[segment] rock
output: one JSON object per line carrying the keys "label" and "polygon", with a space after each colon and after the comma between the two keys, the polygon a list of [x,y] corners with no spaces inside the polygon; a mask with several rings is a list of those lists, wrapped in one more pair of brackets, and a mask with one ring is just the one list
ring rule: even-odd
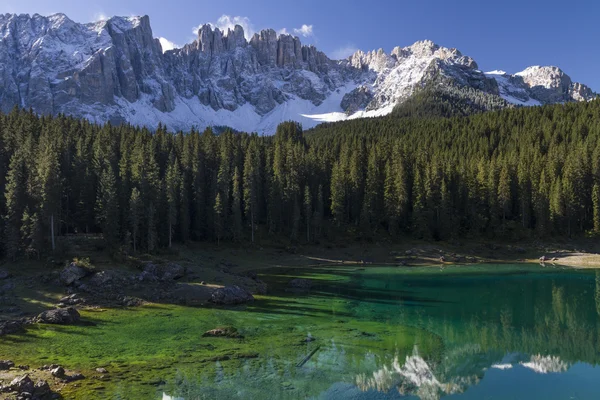
{"label": "rock", "polygon": [[18,365],[17,368],[23,371],[27,371],[30,370],[30,366],[26,365]]}
{"label": "rock", "polygon": [[40,399],[41,399],[45,398],[51,394],[51,390],[49,385],[47,381],[40,380],[35,384],[33,392],[33,398]]}
{"label": "rock", "polygon": [[68,286],[81,279],[87,276],[89,272],[87,269],[77,265],[74,261],[73,263],[63,269],[60,274],[60,280],[64,285]]}
{"label": "rock", "polygon": [[288,287],[288,288],[293,289],[306,290],[310,290],[312,286],[312,281],[307,279],[301,279],[297,278],[299,279],[294,279],[289,282]]}
{"label": "rock", "polygon": [[15,288],[15,284],[11,282],[9,282],[0,287],[0,293],[8,292],[11,291]]}
{"label": "rock", "polygon": [[253,280],[257,280],[258,278],[258,274],[254,271],[248,271],[242,276],[245,276]]}
{"label": "rock", "polygon": [[89,285],[96,287],[102,287],[108,285],[113,284],[119,281],[119,278],[116,273],[109,271],[99,271],[92,276],[89,281]]}
{"label": "rock", "polygon": [[0,336],[20,333],[24,331],[23,325],[24,325],[22,321],[3,321],[5,322],[0,322]]}
{"label": "rock", "polygon": [[80,315],[78,311],[71,307],[66,308],[50,310],[39,314],[35,321],[38,323],[55,324],[66,325],[75,323],[80,320]]}
{"label": "rock", "polygon": [[243,337],[238,331],[236,328],[228,326],[229,327],[221,327],[210,330],[206,332],[201,336],[205,337],[213,337],[236,338],[243,338]]}
{"label": "rock", "polygon": [[214,291],[209,301],[218,305],[230,305],[241,304],[254,301],[255,300],[251,293],[245,289],[238,286],[230,286],[226,287],[220,288]]}
{"label": "rock", "polygon": [[34,383],[28,375],[23,375],[25,376],[18,377],[11,381],[7,388],[11,391],[14,391],[20,393],[25,393],[23,392],[32,393],[35,387]]}
{"label": "rock", "polygon": [[182,266],[177,264],[172,263],[165,266],[161,269],[162,275],[161,280],[176,280],[181,278],[185,276],[186,269]]}
{"label": "rock", "polygon": [[213,291],[211,288],[201,285],[185,283],[177,283],[174,289],[169,293],[169,297],[174,303],[190,306],[200,306],[210,301]]}
{"label": "rock", "polygon": [[256,294],[263,295],[267,294],[268,290],[268,284],[263,281],[257,279],[256,282],[256,286],[255,290]]}
{"label": "rock", "polygon": [[316,340],[316,338],[315,338],[309,333],[306,338],[301,342],[305,343],[309,343],[312,342]]}
{"label": "rock", "polygon": [[0,371],[4,371],[9,370],[9,369],[14,367],[15,366],[14,362],[13,362],[9,360],[1,360],[0,363]]}
{"label": "rock", "polygon": [[540,257],[539,260],[541,263],[545,263],[543,262],[547,261],[547,257],[544,255]]}
{"label": "rock", "polygon": [[96,368],[96,372],[100,373],[101,374],[108,374],[108,371],[104,368]]}
{"label": "rock", "polygon": [[179,279],[185,276],[185,268],[177,264],[172,263],[165,265],[157,265],[153,263],[148,263],[144,266],[143,270],[138,279],[141,281],[170,281]]}
{"label": "rock", "polygon": [[66,376],[65,379],[68,382],[73,382],[85,379],[85,377],[84,375],[80,373],[76,373],[76,374],[70,376]]}
{"label": "rock", "polygon": [[360,86],[345,95],[344,96],[341,103],[341,107],[344,112],[350,115],[358,111],[366,108],[373,98],[373,95],[369,89],[365,86]]}
{"label": "rock", "polygon": [[77,294],[74,294],[64,297],[59,300],[59,306],[65,307],[67,306],[71,306],[80,304],[84,302],[84,300],[78,297]]}
{"label": "rock", "polygon": [[11,276],[11,275],[8,271],[1,269],[0,270],[0,280],[4,280],[10,278]]}
{"label": "rock", "polygon": [[122,305],[126,307],[138,307],[144,304],[143,300],[136,297],[128,296],[123,296],[120,301],[121,305]]}
{"label": "rock", "polygon": [[59,366],[51,370],[50,372],[53,376],[58,378],[62,378],[65,376],[65,372],[64,368]]}

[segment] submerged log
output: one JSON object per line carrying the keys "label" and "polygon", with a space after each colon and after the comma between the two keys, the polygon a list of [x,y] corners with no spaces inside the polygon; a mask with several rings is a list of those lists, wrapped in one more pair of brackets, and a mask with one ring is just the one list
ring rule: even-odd
{"label": "submerged log", "polygon": [[304,366],[314,355],[320,348],[320,346],[318,346],[310,352],[303,360],[296,365],[297,368]]}

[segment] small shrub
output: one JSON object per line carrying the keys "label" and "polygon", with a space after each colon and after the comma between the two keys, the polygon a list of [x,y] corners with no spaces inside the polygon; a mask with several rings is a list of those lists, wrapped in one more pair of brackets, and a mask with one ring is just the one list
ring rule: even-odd
{"label": "small shrub", "polygon": [[74,259],[73,257],[73,263],[74,263],[78,266],[89,270],[93,270],[96,268],[95,267],[91,262],[89,257],[79,258],[75,257]]}

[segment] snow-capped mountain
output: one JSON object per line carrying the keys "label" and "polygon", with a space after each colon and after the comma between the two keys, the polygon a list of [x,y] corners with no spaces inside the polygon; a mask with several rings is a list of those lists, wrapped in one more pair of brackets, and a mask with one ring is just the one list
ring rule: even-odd
{"label": "snow-capped mountain", "polygon": [[155,128],[160,121],[173,130],[219,126],[229,126],[237,130],[273,133],[277,124],[285,120],[297,120],[307,128],[322,122],[389,114],[395,105],[407,99],[419,88],[429,84],[467,87],[500,97],[513,104],[529,105],[588,100],[596,96],[587,86],[574,82],[557,67],[530,67],[514,76],[498,71],[482,73],[472,58],[463,55],[457,50],[439,46],[429,41],[421,41],[405,48],[396,47],[389,55],[382,50],[364,53],[360,51],[345,60],[332,60],[312,46],[301,45],[300,38],[266,29],[247,40],[241,25],[225,32],[207,25],[202,26],[195,41],[181,48],[163,52],[160,40],[154,38],[148,17],[115,18],[87,24],[77,24],[61,13],[53,16],[0,14],[0,110],[7,111],[18,105],[45,114],[63,113],[100,122],[126,122]]}

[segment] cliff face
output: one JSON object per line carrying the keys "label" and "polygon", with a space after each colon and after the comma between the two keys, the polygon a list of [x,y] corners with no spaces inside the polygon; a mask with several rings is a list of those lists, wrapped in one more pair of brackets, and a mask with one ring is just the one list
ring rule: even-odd
{"label": "cliff face", "polygon": [[227,125],[240,130],[271,133],[279,122],[290,119],[300,121],[307,127],[326,121],[387,114],[398,103],[410,97],[416,88],[435,82],[469,87],[502,97],[515,104],[541,104],[592,99],[595,94],[585,85],[575,83],[557,67],[532,67],[516,75],[480,72],[474,59],[463,55],[458,50],[441,47],[429,41],[423,41],[404,48],[397,47],[389,55],[382,50],[364,53],[358,52],[346,60],[334,61],[312,46],[304,46],[298,37],[279,35],[273,30],[263,30],[247,41],[241,25],[225,32],[207,25],[200,27],[196,40],[180,49],[164,52],[159,41],[154,38],[148,17],[115,18],[88,24],[77,24],[62,14],[48,16],[0,15],[0,110],[7,111],[17,105],[33,109],[40,114],[64,113],[97,121],[128,122],[154,128],[160,121],[173,129],[202,128],[211,125]]}

